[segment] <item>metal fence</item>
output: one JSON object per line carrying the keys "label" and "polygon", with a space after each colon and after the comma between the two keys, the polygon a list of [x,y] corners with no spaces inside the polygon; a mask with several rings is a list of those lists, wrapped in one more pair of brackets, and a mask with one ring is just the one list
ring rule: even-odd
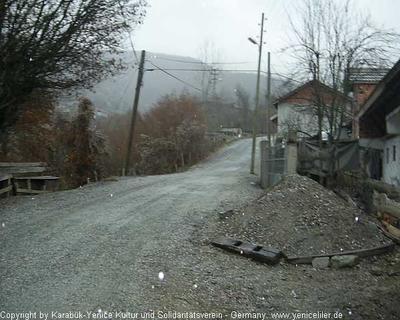
{"label": "metal fence", "polygon": [[267,141],[261,141],[260,145],[261,155],[261,164],[260,177],[261,187],[265,189],[270,188],[281,180],[283,176],[286,172],[287,164],[287,154],[286,149],[284,144],[278,144],[272,147],[268,148]]}

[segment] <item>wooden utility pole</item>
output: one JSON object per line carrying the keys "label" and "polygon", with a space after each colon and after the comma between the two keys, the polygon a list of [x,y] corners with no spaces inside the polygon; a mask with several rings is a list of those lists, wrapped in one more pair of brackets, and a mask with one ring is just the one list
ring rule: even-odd
{"label": "wooden utility pole", "polygon": [[123,176],[129,175],[130,163],[131,150],[132,146],[134,132],[137,112],[140,93],[140,89],[142,84],[143,76],[144,72],[145,50],[142,49],[140,62],[136,87],[134,101],[131,121],[127,145],[126,155],[125,160],[124,167],[122,172]]}
{"label": "wooden utility pole", "polygon": [[214,67],[212,67],[211,72],[211,80],[213,84],[213,96],[214,100],[216,100],[217,94],[216,88],[218,79],[219,71]]}
{"label": "wooden utility pole", "polygon": [[317,78],[316,77],[317,83],[317,90],[316,95],[318,105],[317,110],[318,108],[318,124],[319,138],[319,142],[320,162],[319,160],[320,170],[319,182],[322,186],[323,184],[323,161],[322,156],[323,144],[322,131],[324,115],[322,96],[321,88],[320,83],[320,54],[317,50],[315,53],[317,61],[317,68],[316,72]]}
{"label": "wooden utility pole", "polygon": [[258,70],[257,74],[256,97],[256,102],[255,109],[253,115],[253,133],[252,146],[251,161],[250,174],[254,174],[255,159],[256,143],[257,125],[259,106],[259,98],[260,76],[261,63],[262,49],[263,40],[264,24],[264,13],[262,13],[261,27],[260,38],[260,44],[256,43],[253,39],[249,38],[250,42],[251,42],[258,45],[259,49]]}
{"label": "wooden utility pole", "polygon": [[271,147],[271,124],[270,119],[271,99],[271,73],[270,56],[270,52],[268,52],[268,65],[267,84],[267,129],[268,143],[268,147]]}

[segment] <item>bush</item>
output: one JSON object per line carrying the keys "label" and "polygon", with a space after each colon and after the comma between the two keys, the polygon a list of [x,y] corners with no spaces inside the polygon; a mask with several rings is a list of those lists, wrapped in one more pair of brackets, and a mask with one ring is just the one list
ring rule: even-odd
{"label": "bush", "polygon": [[138,145],[139,160],[137,164],[137,168],[140,173],[152,174],[167,173],[177,171],[179,167],[185,167],[194,163],[203,158],[205,153],[203,149],[206,139],[206,132],[205,117],[200,106],[196,102],[194,98],[186,94],[179,95],[181,96],[171,95],[166,96],[159,100],[151,110],[143,116],[143,124],[144,132]]}

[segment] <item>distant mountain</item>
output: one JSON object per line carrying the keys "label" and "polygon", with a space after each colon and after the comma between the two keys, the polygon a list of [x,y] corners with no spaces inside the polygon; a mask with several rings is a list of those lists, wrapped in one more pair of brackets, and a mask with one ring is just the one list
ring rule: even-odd
{"label": "distant mountain", "polygon": [[[163,96],[168,94],[175,93],[179,94],[184,91],[200,96],[203,94],[194,88],[202,89],[201,85],[203,72],[201,71],[204,66],[201,61],[193,58],[187,57],[146,52],[145,72],[140,96],[139,109],[142,112],[149,110],[154,103]],[[109,78],[101,82],[94,86],[93,91],[86,90],[79,92],[79,95],[85,96],[91,100],[96,108],[102,109],[111,112],[124,112],[132,108],[137,78],[138,66],[133,52],[127,52],[118,57],[127,64],[128,68],[120,74]],[[256,85],[256,73],[224,71],[222,67],[218,72],[218,79],[216,88],[217,94],[226,100],[236,102],[235,92],[234,90],[239,83],[254,98]],[[271,89],[272,93],[276,92],[278,87],[282,84],[281,80],[272,78],[271,85]],[[266,89],[266,76],[262,74],[260,85],[262,95],[265,95]],[[72,105],[76,103],[76,99],[72,97],[63,99],[60,103],[64,105]],[[175,76],[188,84],[186,84],[174,78]],[[137,58],[140,58],[140,53],[137,53]],[[211,69],[211,66],[205,66],[206,68]],[[161,72],[158,68],[165,70]],[[206,71],[208,76],[210,71]],[[210,87],[210,95],[212,91]]]}

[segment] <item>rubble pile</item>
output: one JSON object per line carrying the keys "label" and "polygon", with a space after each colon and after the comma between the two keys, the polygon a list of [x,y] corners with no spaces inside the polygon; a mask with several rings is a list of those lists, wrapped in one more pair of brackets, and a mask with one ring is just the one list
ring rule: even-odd
{"label": "rubble pile", "polygon": [[378,223],[374,217],[363,212],[353,205],[349,203],[311,179],[295,174],[289,174],[278,184],[255,202],[242,210],[234,210],[232,215],[220,215],[219,234],[228,237],[240,239],[259,244],[275,247],[282,250],[289,256],[296,256],[337,252],[370,248],[391,242],[377,230]]}

